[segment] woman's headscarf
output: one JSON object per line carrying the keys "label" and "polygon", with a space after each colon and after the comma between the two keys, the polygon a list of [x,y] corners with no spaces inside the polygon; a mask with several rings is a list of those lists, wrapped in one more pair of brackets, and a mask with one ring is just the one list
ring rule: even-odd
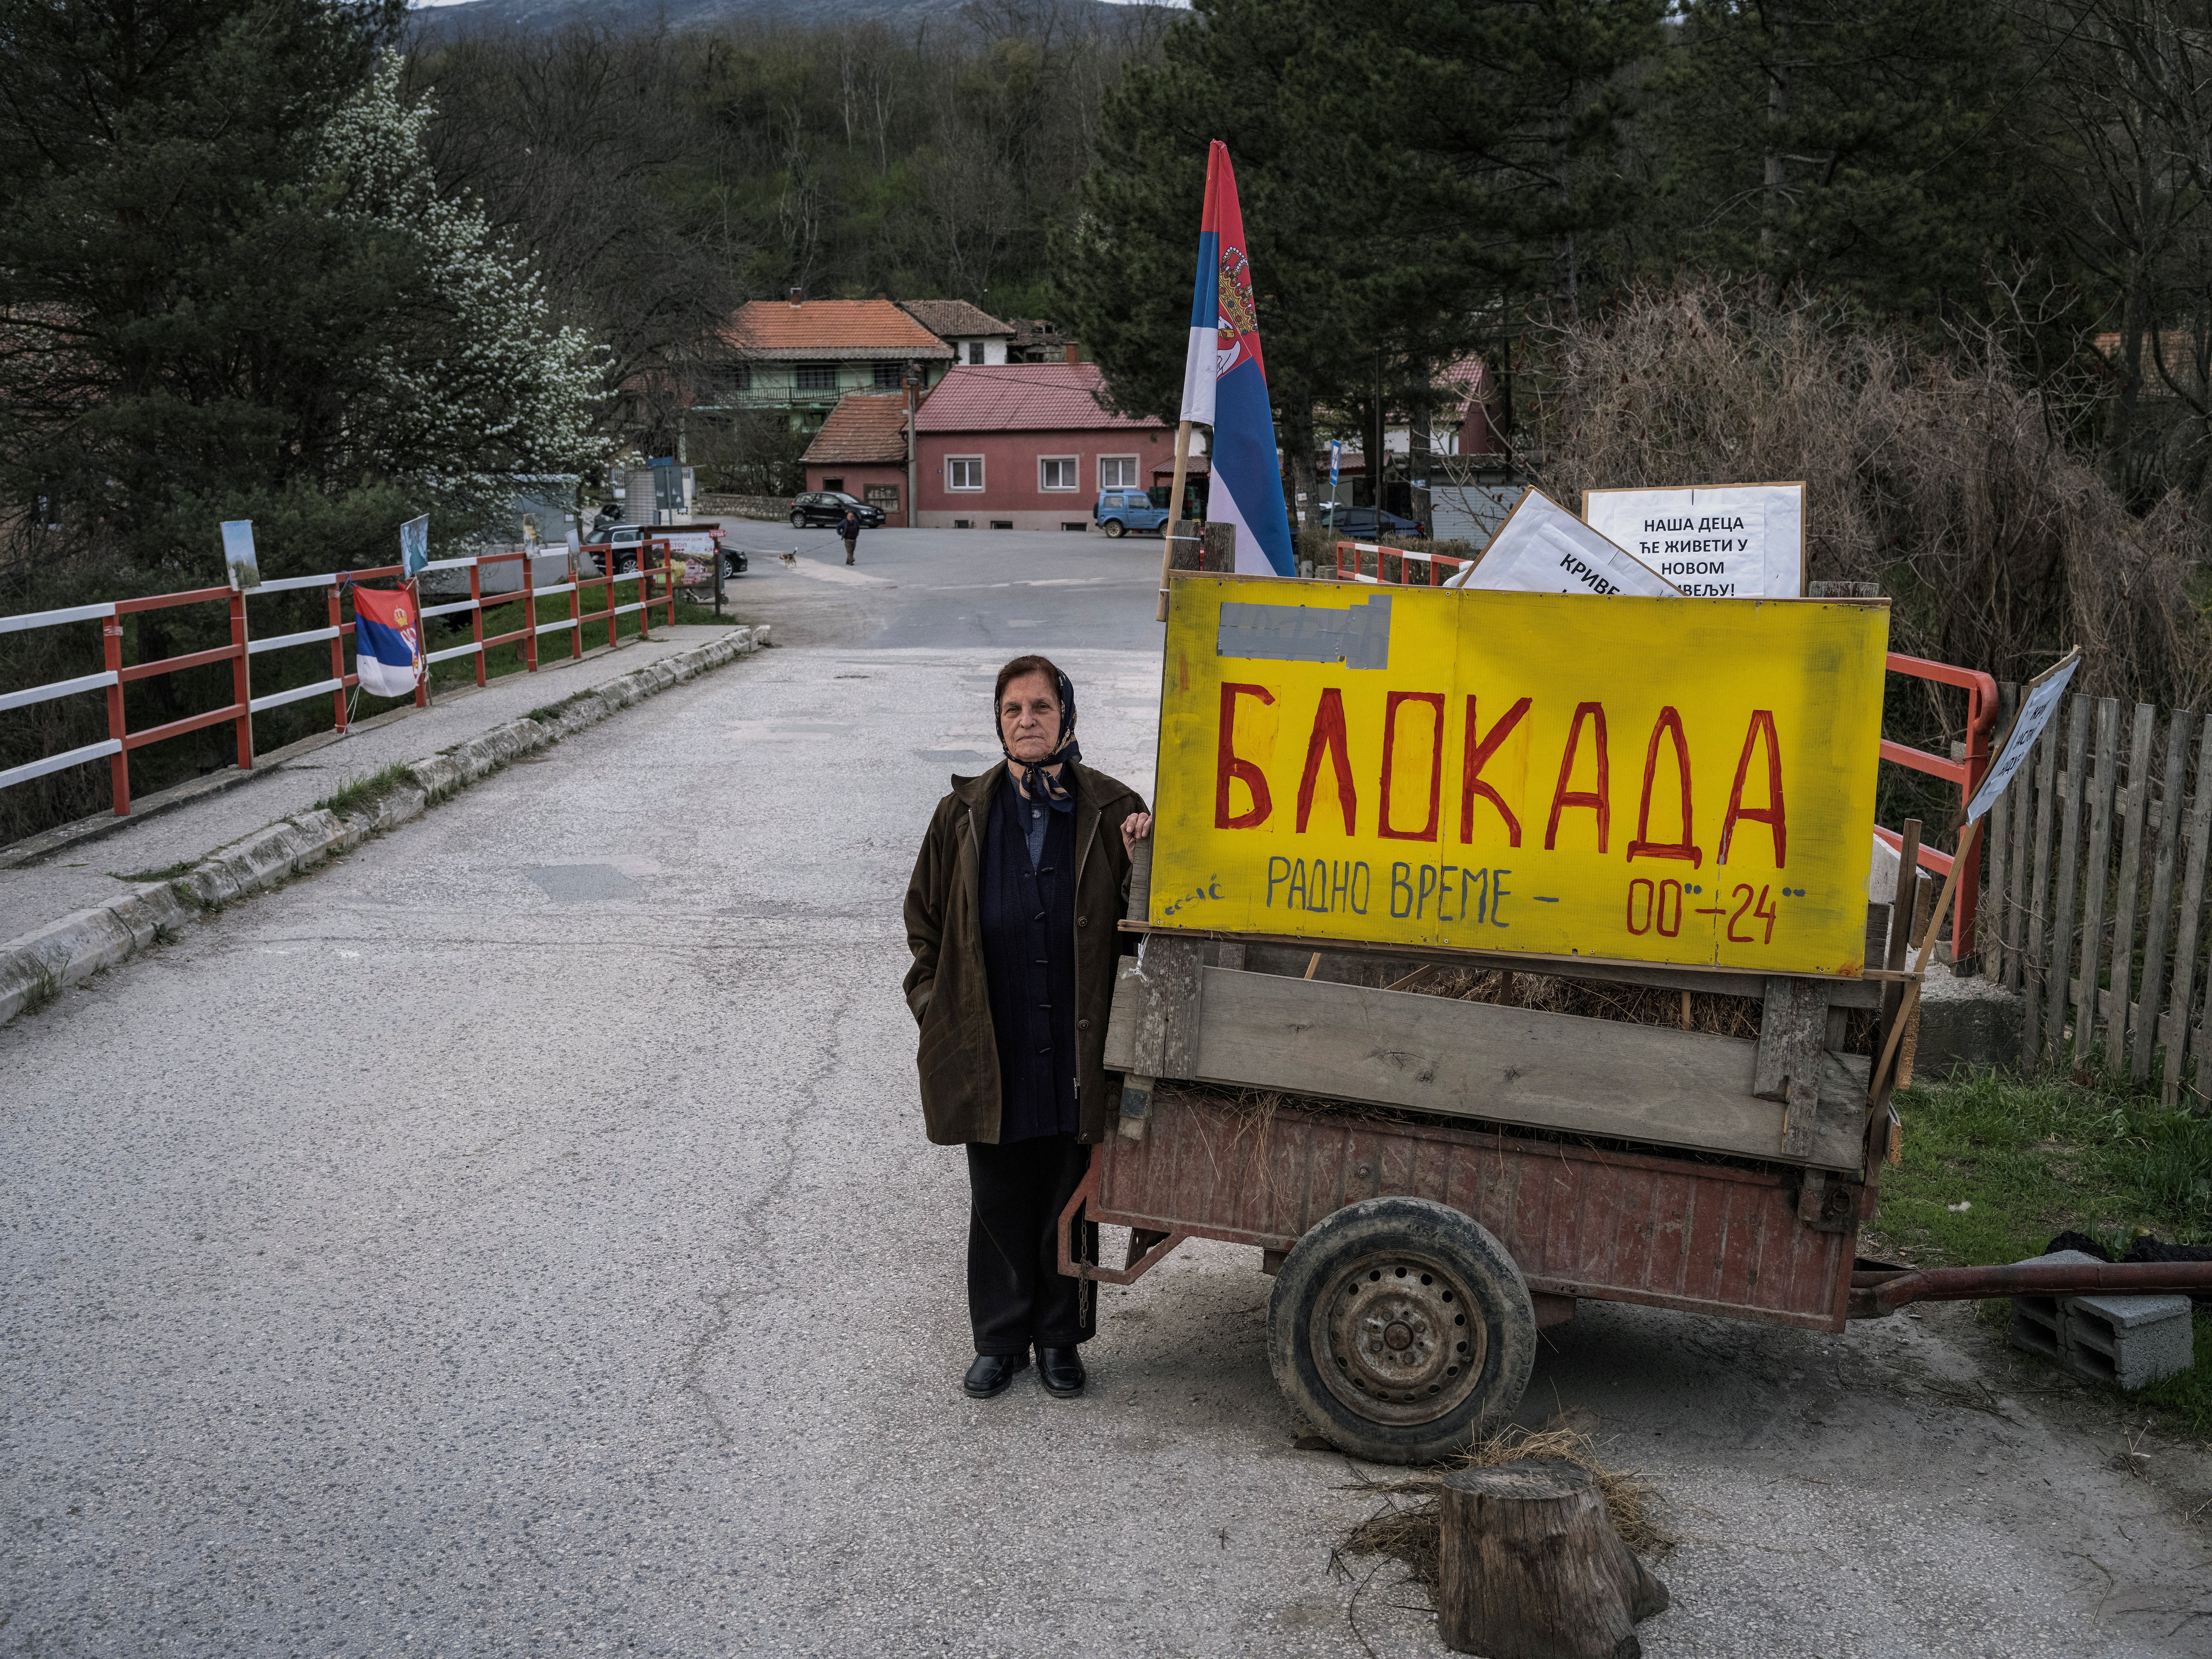
{"label": "woman's headscarf", "polygon": [[994,703],[994,714],[1003,752],[1012,769],[1016,768],[1017,787],[1024,799],[1064,812],[1072,811],[1075,799],[1068,781],[1048,773],[1048,767],[1080,763],[1081,750],[1075,737],[1077,710],[1072,682],[1064,671],[1057,671],[1057,693],[1062,720],[1059,745],[1048,755],[1037,762],[1017,762],[1005,739],[1003,720]]}

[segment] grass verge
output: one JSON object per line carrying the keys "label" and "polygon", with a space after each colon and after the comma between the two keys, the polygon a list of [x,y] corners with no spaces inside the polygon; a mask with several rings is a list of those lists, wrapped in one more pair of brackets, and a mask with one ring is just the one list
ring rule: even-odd
{"label": "grass verge", "polygon": [[[2055,1234],[2070,1230],[2096,1237],[2118,1258],[2142,1231],[2171,1243],[2212,1243],[2212,1120],[2166,1111],[2154,1099],[2096,1084],[2082,1086],[2056,1074],[2029,1079],[1983,1071],[1948,1083],[1917,1086],[1897,1097],[1905,1128],[1903,1164],[1884,1172],[1876,1228],[1916,1265],[1995,1264],[2040,1254]],[[2165,1410],[2196,1437],[2212,1441],[2212,1316],[2196,1315],[2195,1366],[2131,1397]],[[2009,1319],[2008,1302],[1984,1303],[1982,1316],[1994,1322]]]}
{"label": "grass verge", "polygon": [[343,817],[361,813],[395,790],[415,781],[407,763],[393,763],[374,774],[350,779],[334,793],[313,803],[316,810],[329,810]]}

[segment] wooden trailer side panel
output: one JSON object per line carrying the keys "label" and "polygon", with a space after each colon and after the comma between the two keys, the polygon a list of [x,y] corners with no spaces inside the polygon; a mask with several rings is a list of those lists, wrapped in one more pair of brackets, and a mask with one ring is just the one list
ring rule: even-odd
{"label": "wooden trailer side panel", "polygon": [[1795,1175],[1620,1152],[1475,1128],[1403,1125],[1291,1111],[1249,1112],[1163,1093],[1145,1141],[1113,1140],[1100,1147],[1095,1219],[1285,1249],[1329,1212],[1366,1198],[1400,1194],[1437,1200],[1474,1217],[1499,1238],[1538,1293],[1632,1302],[1826,1329],[1842,1328],[1856,1229],[1822,1232],[1799,1221]]}

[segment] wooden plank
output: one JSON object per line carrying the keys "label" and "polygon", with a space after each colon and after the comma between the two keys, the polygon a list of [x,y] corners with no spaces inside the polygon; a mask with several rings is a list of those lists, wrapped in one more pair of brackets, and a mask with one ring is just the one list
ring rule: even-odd
{"label": "wooden plank", "polygon": [[2030,864],[2031,832],[2033,815],[2033,763],[2032,758],[2020,768],[2007,792],[2012,846],[2008,862],[2008,880],[2005,961],[2002,982],[2007,988],[2018,991],[2023,983],[2024,961],[2030,927],[2027,899]]}
{"label": "wooden plank", "polygon": [[[1904,966],[1912,936],[1911,921],[1917,890],[1917,853],[1921,839],[1921,821],[1912,818],[1905,822],[1900,839],[1899,857],[1890,908],[1890,930],[1883,960],[1886,970],[1894,974]],[[1902,987],[1893,982],[1883,987],[1880,1025],[1886,1039],[1902,1000]]]}
{"label": "wooden plank", "polygon": [[1784,1109],[1753,1097],[1756,1046],[1737,1039],[1331,983],[1204,969],[1197,1077],[1208,1082],[1288,1091],[1653,1144],[1781,1159]]}
{"label": "wooden plank", "polygon": [[2194,799],[2185,817],[2182,890],[2178,905],[2172,990],[2166,1015],[2178,1034],[2168,1040],[2162,1077],[2162,1098],[2169,1108],[2179,1103],[2185,1054],[2203,1052],[2201,1036],[2192,1048],[2185,1036],[2195,985],[2198,935],[2203,901],[2207,843],[2212,837],[2212,715],[2199,722],[2200,735],[2194,775]]}
{"label": "wooden plank", "polygon": [[2172,902],[2180,826],[2185,802],[2190,711],[2178,709],[2170,716],[2157,815],[2150,899],[2144,926],[2144,965],[2130,1070],[2131,1079],[2139,1085],[2148,1079],[2162,1022],[2159,1018],[2172,927]]}
{"label": "wooden plank", "polygon": [[[2097,700],[2094,769],[2089,793],[2089,844],[2082,876],[2082,927],[2079,956],[2081,979],[2085,985],[2100,984],[2110,867],[2114,800],[2118,775],[2118,736],[2120,706],[2117,697]],[[2092,1003],[2076,1005],[2072,1061],[2076,1067],[2087,1067],[2094,1051],[2098,1023],[2096,1006]]]}
{"label": "wooden plank", "polygon": [[1809,1157],[1817,1125],[1821,1059],[1826,1038],[1827,1004],[1819,987],[1778,977],[1769,981],[1757,1049],[1753,1093],[1761,1099],[1783,1102],[1785,1107],[1783,1142],[1784,1156],[1796,1161]]}
{"label": "wooden plank", "polygon": [[[1247,966],[1260,971],[1280,971],[1277,948],[1296,952],[1296,972],[1302,976],[1316,955],[1325,965],[1341,957],[1437,964],[1470,969],[1504,970],[1762,999],[1769,975],[1735,969],[1680,964],[1663,966],[1613,959],[1510,953],[1306,937],[1166,927],[1125,921],[1121,931],[1201,940],[1238,940],[1247,947]],[[1880,989],[1856,975],[1833,977],[1801,976],[1829,988],[1831,1000],[1848,1007],[1875,1007],[1880,1000]]]}
{"label": "wooden plank", "polygon": [[2085,693],[2069,699],[2067,744],[2063,777],[2064,793],[2059,804],[2061,820],[2058,861],[2053,872],[2053,926],[2048,957],[2050,973],[2046,1000],[2045,1050],[2056,1060],[2064,1052],[2068,994],[2072,981],[2074,954],[2073,945],[2081,855],[2081,805],[2087,769],[2089,724],[2094,700]]}
{"label": "wooden plank", "polygon": [[1144,994],[1133,1039],[1130,1070],[1152,1078],[1189,1078],[1196,1063],[1203,971],[1200,941],[1157,937],[1147,938],[1137,958],[1133,975],[1144,984]]}
{"label": "wooden plank", "polygon": [[[1977,933],[1978,954],[1983,957],[1982,975],[2002,983],[2010,921],[2008,907],[2005,878],[2010,849],[2011,797],[2008,790],[1999,796],[1990,809],[1989,824],[1983,837],[1984,856],[1981,873],[1987,890],[1978,908]],[[2018,706],[2017,685],[2000,684],[2000,710],[2008,711]],[[2002,712],[1997,723],[2001,730],[2007,723]]]}
{"label": "wooden plank", "polygon": [[2047,994],[2048,927],[2051,837],[2060,733],[2055,717],[2039,740],[2035,763],[2035,810],[2033,874],[2023,909],[2023,1068],[2033,1071],[2044,1052],[2040,1030],[2045,1000]]}
{"label": "wooden plank", "polygon": [[2107,1070],[2116,1076],[2125,1067],[2128,1036],[2125,1021],[2133,976],[2136,927],[2141,883],[2144,825],[2152,811],[2154,791],[2152,758],[2156,710],[2152,705],[2136,705],[2127,755],[2128,785],[2122,801],[2125,815],[2118,877],[2117,903],[2109,959],[2109,981],[2122,1018],[2106,1031],[2106,1060]]}

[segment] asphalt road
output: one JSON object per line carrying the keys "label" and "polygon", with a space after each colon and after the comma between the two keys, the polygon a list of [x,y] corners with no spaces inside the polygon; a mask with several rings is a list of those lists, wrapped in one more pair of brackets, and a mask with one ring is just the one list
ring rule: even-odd
{"label": "asphalt road", "polygon": [[[763,559],[736,593],[781,647],[661,697],[472,788],[426,817],[1,1030],[0,1654],[1438,1655],[1434,1627],[1394,1565],[1332,1555],[1346,1528],[1380,1504],[1341,1456],[1304,1449],[1261,1349],[1268,1287],[1253,1250],[1196,1245],[1104,1302],[1085,1399],[1053,1401],[1028,1377],[996,1402],[963,1399],[963,1164],[921,1135],[898,906],[923,823],[948,775],[989,763],[991,671],[1018,649],[1051,650],[1079,683],[1088,757],[1149,792],[1158,541],[876,532],[849,573],[829,534],[763,527],[755,548],[804,550],[797,568]],[[2212,1643],[2206,1540],[2179,1513],[2212,1487],[2201,1457],[2143,1442],[2111,1407],[2028,1373],[1958,1309],[1820,1335],[1603,1306],[1547,1334],[1526,1413],[1593,1409],[1616,1457],[1656,1480],[1682,1543],[1661,1567],[1676,1607],[1639,1629],[1653,1656],[2201,1656]]]}

